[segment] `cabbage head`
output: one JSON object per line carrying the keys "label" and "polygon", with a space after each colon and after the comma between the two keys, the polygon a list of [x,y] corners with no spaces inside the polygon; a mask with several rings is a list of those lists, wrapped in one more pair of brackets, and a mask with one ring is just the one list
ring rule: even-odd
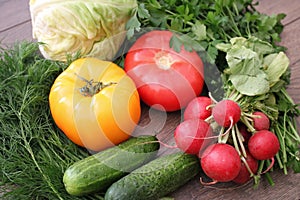
{"label": "cabbage head", "polygon": [[128,20],[130,19],[137,7],[137,0],[30,0],[29,4],[32,23],[32,30],[33,38],[41,43],[40,50],[44,57],[48,59],[55,60],[66,61],[68,55],[73,56],[78,53],[82,56],[90,56],[105,60],[111,60],[115,55],[124,41],[126,35],[125,26]]}

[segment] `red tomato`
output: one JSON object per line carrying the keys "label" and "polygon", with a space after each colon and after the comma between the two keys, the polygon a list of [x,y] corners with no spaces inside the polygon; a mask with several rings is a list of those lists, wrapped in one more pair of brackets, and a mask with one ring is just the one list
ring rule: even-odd
{"label": "red tomato", "polygon": [[184,108],[190,101],[201,93],[203,88],[204,82],[203,62],[199,56],[195,51],[189,52],[182,47],[180,52],[176,52],[174,49],[170,48],[170,40],[173,34],[171,31],[158,31],[154,30],[142,35],[132,46],[126,56],[124,64],[125,70],[129,76],[133,79],[136,84],[141,99],[148,105],[160,110],[173,111]]}

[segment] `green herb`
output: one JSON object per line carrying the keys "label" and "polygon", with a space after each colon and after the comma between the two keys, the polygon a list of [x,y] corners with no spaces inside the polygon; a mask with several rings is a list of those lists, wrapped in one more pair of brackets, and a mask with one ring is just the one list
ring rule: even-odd
{"label": "green herb", "polygon": [[276,53],[276,52],[272,45],[259,39],[255,37],[251,37],[248,39],[241,37],[235,37],[230,40],[230,43],[225,44],[223,43],[217,45],[216,47],[220,50],[226,52],[226,60],[229,67],[223,72],[229,74],[228,78],[231,82],[236,90],[242,94],[250,96],[260,95],[268,93],[270,90],[270,88],[279,82],[282,75],[287,71],[289,64],[289,60],[285,53],[283,52]]}
{"label": "green herb", "polygon": [[[0,177],[0,191],[1,199],[78,199],[69,195],[64,189],[62,181],[62,177],[65,170],[69,165],[82,158],[89,156],[87,151],[79,148],[67,139],[62,132],[57,129],[51,117],[48,102],[48,95],[51,86],[56,77],[68,64],[43,59],[38,53],[38,44],[24,42],[16,45],[13,49],[6,49],[2,48],[0,51],[0,94],[0,166],[1,170]],[[99,199],[94,196],[80,199]]]}
{"label": "green herb", "polygon": [[172,45],[177,51],[182,44],[187,48],[192,48],[198,51],[202,49],[207,52],[207,56],[203,57],[207,62],[214,63],[220,60],[219,52],[216,48],[217,44],[223,42],[229,42],[232,37],[245,37],[254,36],[264,41],[270,42],[274,46],[277,51],[282,50],[284,48],[275,44],[281,40],[280,35],[283,29],[281,21],[286,15],[282,14],[269,16],[258,12],[254,6],[258,5],[251,0],[140,0],[136,13],[127,24],[128,36],[132,37],[134,33],[143,31],[143,28],[158,28],[171,30],[184,35],[172,41]]}

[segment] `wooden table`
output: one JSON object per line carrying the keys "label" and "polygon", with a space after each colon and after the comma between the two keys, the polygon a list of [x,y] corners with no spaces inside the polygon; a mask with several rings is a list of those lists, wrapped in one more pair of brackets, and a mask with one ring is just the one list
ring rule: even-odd
{"label": "wooden table", "polygon": [[[256,199],[265,200],[269,199],[300,200],[300,174],[294,174],[290,171],[289,175],[283,175],[281,170],[276,170],[271,174],[275,182],[275,186],[271,187],[264,178],[257,189],[253,188],[252,183],[240,186],[228,184],[219,184],[209,187],[201,185],[198,178],[191,181],[187,184],[171,195],[177,200],[216,199]],[[259,0],[258,10],[264,13],[269,14],[286,13],[287,17],[283,21],[285,28],[282,34],[282,45],[288,47],[287,54],[290,59],[292,72],[291,81],[288,90],[289,93],[296,102],[300,102],[300,26],[300,7],[299,0]],[[1,0],[0,7],[0,39],[2,44],[9,45],[17,41],[26,40],[32,40],[31,26],[31,22],[29,10],[28,0]],[[160,120],[154,120],[158,117],[165,119],[165,123],[161,123],[159,128],[162,133],[159,138],[164,141],[169,141],[177,124],[180,122],[180,113],[176,112],[162,115],[156,112],[148,112],[148,108],[144,108],[141,124],[145,125],[153,122],[156,123]],[[154,117],[149,119],[149,113]],[[300,118],[298,118],[298,123],[300,128]]]}

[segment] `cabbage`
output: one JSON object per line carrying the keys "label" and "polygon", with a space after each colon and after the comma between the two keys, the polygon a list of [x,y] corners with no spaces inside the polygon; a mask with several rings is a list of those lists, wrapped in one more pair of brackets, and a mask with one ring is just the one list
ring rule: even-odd
{"label": "cabbage", "polygon": [[68,55],[73,56],[78,53],[82,56],[90,56],[105,60],[110,60],[114,57],[124,40],[126,35],[125,26],[127,22],[131,17],[136,9],[137,5],[137,0],[30,0],[30,12],[32,23],[32,30],[33,38],[41,43],[40,50],[44,57],[50,59],[55,60],[66,61]]}

